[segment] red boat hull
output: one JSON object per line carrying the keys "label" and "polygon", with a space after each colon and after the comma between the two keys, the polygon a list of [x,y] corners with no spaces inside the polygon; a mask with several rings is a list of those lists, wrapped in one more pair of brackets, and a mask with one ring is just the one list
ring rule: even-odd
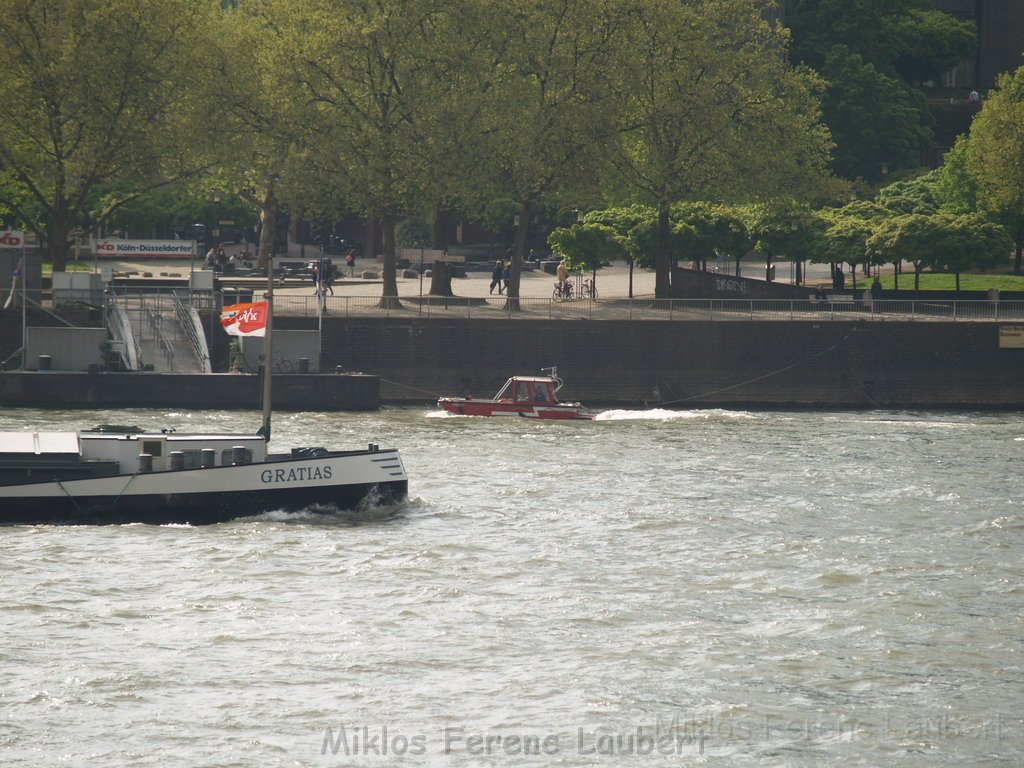
{"label": "red boat hull", "polygon": [[587,412],[577,403],[514,403],[506,401],[480,400],[456,398],[443,398],[438,401],[438,406],[447,412],[457,415],[497,417],[520,417],[544,420],[588,420],[593,419],[594,414]]}

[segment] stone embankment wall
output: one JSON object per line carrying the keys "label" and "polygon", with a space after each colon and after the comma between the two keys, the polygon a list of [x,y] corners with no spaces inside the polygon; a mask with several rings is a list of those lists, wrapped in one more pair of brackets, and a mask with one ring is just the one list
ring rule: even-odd
{"label": "stone embankment wall", "polygon": [[805,322],[739,321],[704,322],[471,320],[351,318],[324,321],[323,368],[367,372],[382,377],[382,402],[425,403],[442,394],[492,396],[510,375],[539,373],[542,367],[557,366],[566,383],[562,397],[597,404],[674,402],[680,406],[823,407],[1024,407],[1024,349],[999,349],[999,323],[844,321]]}
{"label": "stone embankment wall", "polygon": [[[118,408],[128,407],[237,409],[258,411],[261,407],[260,379],[257,375],[227,374],[110,373],[51,372],[0,372],[0,405],[7,407]],[[274,410],[365,411],[379,408],[379,380],[376,376],[305,375],[274,375]]]}

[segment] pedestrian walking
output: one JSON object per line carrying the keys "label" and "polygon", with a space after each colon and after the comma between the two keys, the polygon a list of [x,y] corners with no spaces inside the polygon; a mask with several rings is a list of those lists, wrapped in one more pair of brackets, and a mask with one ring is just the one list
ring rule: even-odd
{"label": "pedestrian walking", "polygon": [[348,274],[350,277],[354,277],[355,265],[355,254],[354,250],[350,250],[346,257],[345,261],[348,269]]}
{"label": "pedestrian walking", "polygon": [[505,265],[502,274],[502,280],[504,288],[506,295],[508,292],[511,280],[511,267],[510,263]]}
{"label": "pedestrian walking", "polygon": [[493,294],[495,287],[497,287],[500,295],[502,292],[503,261],[497,260],[492,270],[489,294]]}

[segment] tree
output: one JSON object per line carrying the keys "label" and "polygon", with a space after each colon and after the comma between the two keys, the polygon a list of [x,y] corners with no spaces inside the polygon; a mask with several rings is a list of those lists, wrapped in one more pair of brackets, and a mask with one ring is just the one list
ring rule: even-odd
{"label": "tree", "polygon": [[[772,205],[750,205],[741,210],[746,223],[749,240],[753,242],[753,247],[765,257],[767,277],[771,275],[772,260],[787,255],[797,264],[796,278],[798,284],[802,282],[802,262],[818,251],[822,247],[819,221],[808,206],[791,202],[782,202]],[[739,257],[737,257],[736,273],[739,277]]]}
{"label": "tree", "polygon": [[495,127],[492,146],[498,172],[495,183],[511,191],[517,204],[510,286],[506,294],[509,308],[518,308],[521,268],[527,233],[536,207],[544,197],[563,201],[571,208],[596,195],[598,172],[607,153],[603,151],[615,127],[613,112],[615,94],[609,82],[613,49],[611,37],[619,25],[624,8],[594,0],[504,0],[490,4],[491,14],[489,25],[499,32],[495,38],[498,77],[491,95]]}
{"label": "tree", "polygon": [[55,270],[65,269],[71,231],[81,224],[96,186],[119,179],[135,183],[125,197],[115,199],[95,217],[102,222],[115,208],[144,191],[196,170],[183,160],[188,157],[184,140],[195,112],[190,101],[198,71],[190,65],[208,27],[210,4],[200,0],[9,0],[0,14],[0,92],[4,93],[5,108],[0,111],[0,179],[0,204],[10,209],[21,223],[41,238]]}
{"label": "tree", "polygon": [[276,59],[284,42],[278,15],[284,9],[272,3],[243,3],[226,11],[218,17],[216,32],[206,54],[209,60],[210,77],[204,82],[203,101],[211,106],[207,132],[203,146],[218,170],[201,180],[205,189],[230,191],[244,199],[258,211],[260,227],[257,261],[258,268],[267,269],[273,252],[281,203],[280,190],[289,186],[288,171],[299,175],[292,185],[301,184],[303,175],[297,166],[302,128],[289,106],[287,78]]}
{"label": "tree", "polygon": [[898,289],[899,265],[905,261],[911,262],[915,270],[915,290],[919,289],[921,271],[932,262],[935,246],[935,230],[932,216],[917,214],[908,214],[881,220],[867,239],[865,244],[866,250],[870,257],[880,263],[891,263],[897,268],[894,277],[894,287]]}
{"label": "tree", "polygon": [[968,170],[969,136],[963,135],[957,138],[952,148],[944,156],[942,166],[931,173],[934,177],[933,194],[941,212],[955,214],[966,214],[978,211],[977,190],[977,182]]}
{"label": "tree", "polygon": [[593,272],[595,281],[597,269],[609,262],[626,257],[627,247],[625,239],[610,227],[593,223],[578,223],[569,227],[556,229],[548,236],[548,242],[554,251],[563,255],[569,268],[574,269],[585,269]]}
{"label": "tree", "polygon": [[791,60],[814,67],[829,82],[823,105],[823,116],[837,143],[834,168],[844,176],[879,181],[884,176],[882,163],[890,169],[919,166],[919,150],[934,146],[932,122],[925,100],[914,84],[936,78],[971,55],[976,44],[975,24],[929,8],[926,0],[802,0],[787,7],[787,21],[792,31]]}
{"label": "tree", "polygon": [[913,214],[931,215],[938,212],[939,205],[934,192],[938,177],[930,173],[911,180],[894,182],[880,189],[876,197],[876,203],[894,216]]}
{"label": "tree", "polygon": [[701,202],[674,204],[670,210],[670,218],[674,223],[679,222],[689,225],[693,232],[691,249],[688,257],[699,264],[702,270],[707,270],[707,260],[709,256],[734,257],[738,276],[740,259],[751,247],[746,223],[736,210],[728,206]]}
{"label": "tree", "polygon": [[833,165],[837,173],[848,178],[861,177],[870,181],[881,181],[891,169],[918,166],[921,151],[930,147],[934,141],[932,122],[924,96],[844,46],[836,46],[825,59],[822,74],[829,84],[822,101],[822,110],[836,143]]}
{"label": "tree", "polygon": [[1003,225],[1014,242],[1015,252],[1014,273],[1021,274],[1024,254],[1024,146],[1024,66],[1011,75],[1007,74],[998,77],[997,87],[984,102],[980,112],[973,120],[967,154],[967,170],[976,181],[978,200],[981,208],[991,217]]}
{"label": "tree", "polygon": [[657,209],[659,245],[655,256],[656,297],[670,296],[670,208],[675,202],[698,199],[741,201],[780,195],[799,197],[811,193],[825,176],[830,144],[826,130],[818,124],[818,112],[813,93],[818,83],[809,73],[791,68],[781,54],[785,49],[785,33],[761,20],[759,3],[748,0],[724,0],[692,4],[669,0],[652,0],[639,6],[630,19],[620,81],[631,85],[621,99],[624,112],[623,132],[614,160],[624,187]]}
{"label": "tree", "polygon": [[[643,250],[638,228],[642,225],[645,230],[651,225],[656,225],[656,212],[648,206],[634,205],[626,207],[608,208],[587,213],[584,219],[585,223],[601,224],[609,227],[624,240],[625,256],[629,266],[628,296],[633,299],[633,286],[634,268],[637,263],[649,265],[653,263],[653,247],[649,253]],[[636,229],[638,236],[633,236]]]}
{"label": "tree", "polygon": [[811,261],[818,263],[848,264],[851,266],[852,288],[856,289],[856,266],[863,263],[885,263],[878,260],[878,256],[867,251],[866,244],[879,220],[880,208],[874,204],[858,201],[838,209],[828,209],[818,212],[824,224],[822,231],[822,248]]}
{"label": "tree", "polygon": [[978,215],[954,217],[939,216],[939,225],[933,227],[940,239],[933,256],[933,267],[955,273],[956,291],[960,291],[960,277],[962,272],[974,270],[985,271],[1007,261],[1012,244],[1004,229]]}

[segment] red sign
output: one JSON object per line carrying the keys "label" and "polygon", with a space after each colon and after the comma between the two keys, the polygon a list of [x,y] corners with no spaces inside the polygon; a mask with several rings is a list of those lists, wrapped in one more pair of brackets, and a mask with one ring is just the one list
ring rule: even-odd
{"label": "red sign", "polygon": [[267,302],[237,304],[223,307],[221,315],[221,323],[224,329],[229,335],[238,336],[249,336],[264,337],[266,334]]}
{"label": "red sign", "polygon": [[22,247],[25,243],[25,236],[23,232],[17,231],[0,231],[0,248],[17,248]]}

